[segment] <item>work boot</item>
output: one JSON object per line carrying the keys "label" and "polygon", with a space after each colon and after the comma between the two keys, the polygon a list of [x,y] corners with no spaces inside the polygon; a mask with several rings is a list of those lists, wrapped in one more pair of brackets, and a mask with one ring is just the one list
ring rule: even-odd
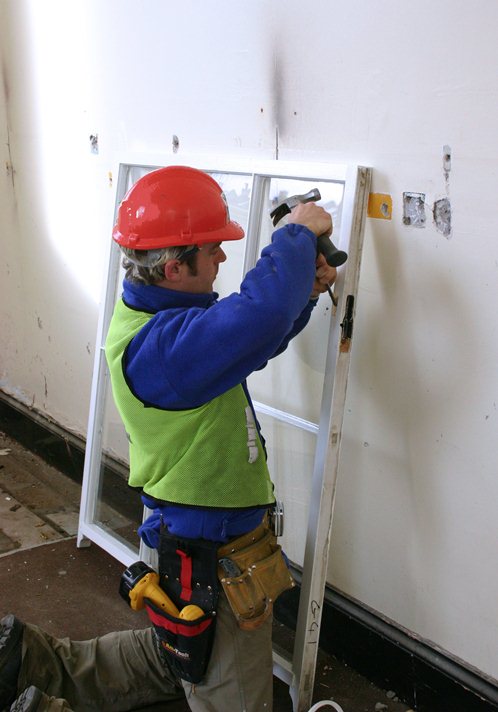
{"label": "work boot", "polygon": [[44,696],[40,690],[34,686],[30,686],[14,701],[10,708],[10,712],[37,712],[40,702]]}
{"label": "work boot", "polygon": [[73,712],[66,700],[61,699],[50,696],[44,693],[38,688],[33,685],[31,685],[14,701],[8,712]]}
{"label": "work boot", "polygon": [[14,701],[17,691],[17,682],[21,664],[22,644],[24,625],[14,615],[9,614],[0,621],[0,709],[5,709]]}

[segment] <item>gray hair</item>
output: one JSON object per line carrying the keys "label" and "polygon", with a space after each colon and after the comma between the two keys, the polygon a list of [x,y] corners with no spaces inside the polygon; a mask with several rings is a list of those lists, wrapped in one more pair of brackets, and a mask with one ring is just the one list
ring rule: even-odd
{"label": "gray hair", "polygon": [[124,247],[120,247],[123,255],[122,265],[126,271],[125,278],[129,281],[136,284],[152,285],[164,280],[164,272],[163,268],[165,263],[170,260],[178,260],[187,263],[192,273],[195,274],[195,264],[196,260],[195,255],[197,248],[189,246],[185,247],[170,247],[161,249],[147,250],[136,250]]}

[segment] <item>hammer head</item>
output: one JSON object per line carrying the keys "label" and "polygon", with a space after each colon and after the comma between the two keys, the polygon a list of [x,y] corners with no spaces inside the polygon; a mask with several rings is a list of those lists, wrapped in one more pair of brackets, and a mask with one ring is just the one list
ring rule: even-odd
{"label": "hammer head", "polygon": [[320,192],[316,187],[305,194],[290,196],[280,203],[280,205],[287,205],[291,209],[292,209],[301,203],[315,202],[320,200],[321,196]]}
{"label": "hammer head", "polygon": [[[305,194],[292,196],[287,198],[278,205],[270,214],[274,227],[287,214],[300,203],[315,202],[321,199],[321,194],[316,187]],[[338,250],[329,238],[325,236],[319,236],[317,242],[318,253],[323,254],[329,266],[337,267],[343,264],[347,259],[347,255],[344,251]]]}
{"label": "hammer head", "polygon": [[321,193],[316,187],[305,194],[291,196],[282,201],[277,207],[273,209],[270,215],[273,221],[274,226],[287,214],[291,212],[291,210],[301,203],[315,202],[321,199]]}

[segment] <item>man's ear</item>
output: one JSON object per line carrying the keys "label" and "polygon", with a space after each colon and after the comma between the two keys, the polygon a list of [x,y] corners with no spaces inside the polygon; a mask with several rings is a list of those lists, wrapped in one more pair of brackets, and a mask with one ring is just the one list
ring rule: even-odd
{"label": "man's ear", "polygon": [[177,282],[181,281],[183,272],[183,264],[177,259],[171,259],[166,262],[163,266],[165,279],[170,282]]}

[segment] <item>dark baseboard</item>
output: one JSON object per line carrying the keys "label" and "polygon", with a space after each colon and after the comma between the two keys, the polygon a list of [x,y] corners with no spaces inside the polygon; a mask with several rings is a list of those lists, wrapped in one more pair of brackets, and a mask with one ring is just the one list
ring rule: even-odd
{"label": "dark baseboard", "polygon": [[[426,642],[415,637],[339,592],[327,587],[322,616],[320,648],[344,662],[380,688],[396,690],[397,696],[418,712],[498,712],[498,684]],[[0,429],[19,443],[74,480],[82,483],[85,441],[66,432],[60,427],[0,392]],[[108,465],[106,469],[104,499],[125,515],[140,521],[140,512],[136,511],[137,498],[129,496],[129,489],[122,474]],[[293,630],[296,626],[300,586],[281,595],[275,606],[275,618]],[[299,581],[300,574],[297,570],[296,577]]]}
{"label": "dark baseboard", "polygon": [[[84,439],[66,431],[56,424],[45,418],[41,414],[13,401],[11,397],[4,395],[0,390],[0,429],[23,446],[77,483],[82,484],[85,453],[85,443]],[[108,462],[103,465],[105,471],[102,480],[102,490],[100,496],[103,502],[110,505],[125,517],[139,525],[142,520],[143,507],[139,496],[132,497],[123,470],[119,465]]]}
{"label": "dark baseboard", "polygon": [[[327,586],[321,622],[320,648],[342,661],[382,689],[395,690],[398,697],[418,712],[487,712],[498,711],[498,686],[478,673],[425,642],[410,635],[395,625],[337,591]],[[293,630],[296,626],[300,590],[298,586],[279,597],[275,605],[275,616],[277,620]],[[299,572],[295,572],[296,578],[300,577]]]}

